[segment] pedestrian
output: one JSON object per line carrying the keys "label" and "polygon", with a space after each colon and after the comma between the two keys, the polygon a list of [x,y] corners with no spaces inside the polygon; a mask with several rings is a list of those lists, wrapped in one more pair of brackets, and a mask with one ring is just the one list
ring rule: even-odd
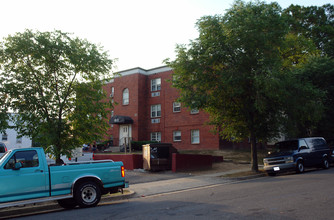
{"label": "pedestrian", "polygon": [[95,140],[93,143],[93,150],[92,148],[93,153],[97,150],[97,146]]}

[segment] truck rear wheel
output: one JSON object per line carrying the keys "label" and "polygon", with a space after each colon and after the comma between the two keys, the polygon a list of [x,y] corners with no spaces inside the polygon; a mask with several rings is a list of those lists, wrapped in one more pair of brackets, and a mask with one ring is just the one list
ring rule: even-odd
{"label": "truck rear wheel", "polygon": [[66,209],[72,209],[76,207],[77,205],[76,201],[72,198],[68,199],[64,199],[60,200],[57,201],[60,206]]}
{"label": "truck rear wheel", "polygon": [[82,208],[91,207],[95,207],[99,202],[101,198],[101,191],[99,187],[95,182],[89,181],[88,182],[84,182],[82,183],[77,187],[76,188],[74,196],[74,198],[78,205]]}

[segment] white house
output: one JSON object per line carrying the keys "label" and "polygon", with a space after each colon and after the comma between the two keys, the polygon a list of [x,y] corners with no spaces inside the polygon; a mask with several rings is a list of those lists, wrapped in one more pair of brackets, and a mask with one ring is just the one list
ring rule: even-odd
{"label": "white house", "polygon": [[19,137],[17,132],[13,129],[6,129],[5,133],[0,133],[0,142],[6,143],[5,144],[8,150],[12,149],[23,148],[31,147],[32,146],[32,142],[31,138],[25,136],[21,137]]}

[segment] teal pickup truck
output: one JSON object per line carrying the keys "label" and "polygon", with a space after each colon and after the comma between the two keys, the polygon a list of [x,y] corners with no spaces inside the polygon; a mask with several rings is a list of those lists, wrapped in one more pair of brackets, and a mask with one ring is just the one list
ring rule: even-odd
{"label": "teal pickup truck", "polygon": [[78,163],[69,163],[65,165],[57,166],[48,166],[43,148],[27,148],[23,149],[8,150],[0,159],[0,208],[56,200],[63,207],[69,209],[77,206],[82,207],[91,207],[96,206],[99,202],[102,194],[115,193],[128,187],[128,183],[125,181],[124,172],[124,167],[122,162],[106,161],[90,161]]}

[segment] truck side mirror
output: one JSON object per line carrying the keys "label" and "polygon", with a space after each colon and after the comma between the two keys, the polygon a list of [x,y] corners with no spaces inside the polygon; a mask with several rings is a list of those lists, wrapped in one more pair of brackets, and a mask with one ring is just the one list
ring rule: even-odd
{"label": "truck side mirror", "polygon": [[16,162],[14,166],[13,170],[20,170],[18,169],[22,168],[22,164],[20,162]]}

